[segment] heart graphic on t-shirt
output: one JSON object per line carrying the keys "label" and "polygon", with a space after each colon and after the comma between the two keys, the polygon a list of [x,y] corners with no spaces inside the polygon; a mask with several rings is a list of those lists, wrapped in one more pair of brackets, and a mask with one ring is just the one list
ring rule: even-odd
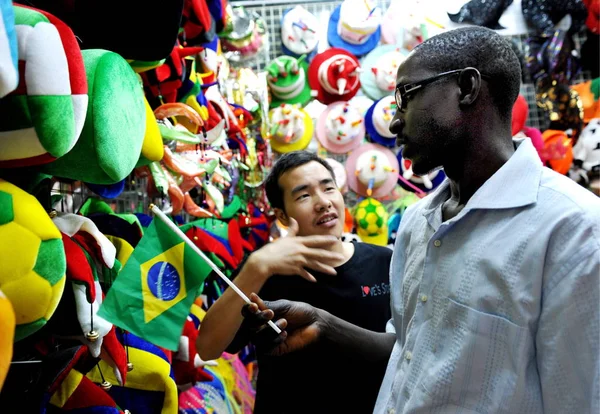
{"label": "heart graphic on t-shirt", "polygon": [[368,295],[370,291],[370,288],[367,286],[363,286],[363,293],[364,291],[365,295]]}

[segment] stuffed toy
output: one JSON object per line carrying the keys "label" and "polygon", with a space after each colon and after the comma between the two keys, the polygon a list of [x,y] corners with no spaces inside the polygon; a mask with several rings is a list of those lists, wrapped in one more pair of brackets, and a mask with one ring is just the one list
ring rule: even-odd
{"label": "stuffed toy", "polygon": [[146,113],[142,88],[135,73],[122,57],[112,52],[94,49],[82,51],[89,88],[89,104],[84,127],[80,138],[74,148],[64,156],[51,163],[44,166],[44,171],[55,176],[85,181],[94,184],[112,184],[120,181],[127,177],[135,167],[139,159],[146,129]]}
{"label": "stuffed toy", "polygon": [[18,341],[39,330],[53,314],[63,293],[65,282],[66,260],[61,235],[44,209],[34,197],[8,182],[0,179],[0,260],[3,264],[0,270],[0,289],[9,299],[15,312],[16,320],[15,340]]}
{"label": "stuffed toy", "polygon": [[0,391],[1,391],[8,372],[13,354],[13,345],[16,322],[15,314],[11,303],[0,289],[0,331],[2,334],[0,337]]}
{"label": "stuffed toy", "polygon": [[0,98],[1,98],[16,89],[19,81],[18,60],[18,50],[15,26],[15,20],[13,8],[11,0],[0,0],[0,43],[8,46],[7,48],[3,47],[0,51]]}
{"label": "stuffed toy", "polygon": [[81,51],[73,33],[63,22],[48,13],[24,6],[14,5],[16,27],[19,31],[19,84],[16,90],[0,100],[0,111],[3,115],[0,122],[2,137],[0,141],[0,167],[15,167],[45,164],[68,153],[77,142],[83,127],[88,103],[88,88]]}

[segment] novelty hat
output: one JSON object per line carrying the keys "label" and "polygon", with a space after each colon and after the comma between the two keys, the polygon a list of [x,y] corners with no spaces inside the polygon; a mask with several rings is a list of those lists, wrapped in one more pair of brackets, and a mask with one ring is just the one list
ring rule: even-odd
{"label": "novelty hat", "polygon": [[[82,133],[74,148],[64,156],[44,166],[44,171],[56,176],[85,181],[94,184],[113,184],[122,180],[131,173],[139,159],[145,135],[146,123],[143,91],[135,73],[123,58],[115,53],[102,50],[83,50],[83,56],[89,88],[89,103]],[[117,95],[114,91],[120,91]]]}
{"label": "novelty hat", "polygon": [[325,158],[325,160],[332,168],[334,173],[334,177],[338,188],[344,194],[347,190],[347,177],[345,167],[338,161],[332,158]]}
{"label": "novelty hat", "polygon": [[270,128],[266,135],[270,137],[271,146],[276,152],[283,153],[305,149],[311,141],[314,129],[312,120],[306,111],[294,105],[282,104],[282,105],[269,111],[269,122]]}
{"label": "novelty hat", "polygon": [[360,87],[359,73],[360,69],[360,64],[358,60],[355,56],[343,49],[337,48],[330,48],[324,52],[316,55],[310,64],[308,73],[310,88],[317,91],[316,99],[323,104],[329,104],[338,101],[346,101],[355,96]]}
{"label": "novelty hat", "polygon": [[268,85],[272,95],[271,108],[278,106],[282,103],[306,105],[311,98],[311,91],[306,76],[308,67],[303,56],[298,59],[290,56],[281,56],[273,60],[266,68]]}
{"label": "novelty hat", "polygon": [[368,139],[372,142],[391,148],[395,147],[395,141],[396,135],[389,131],[389,126],[396,112],[396,104],[394,95],[389,95],[379,100],[370,107],[365,116],[365,125]]}
{"label": "novelty hat", "polygon": [[357,95],[348,101],[351,105],[359,109],[360,113],[365,117],[366,113],[370,107],[374,104],[374,101],[370,98],[364,95]]}
{"label": "novelty hat", "polygon": [[317,51],[319,36],[319,22],[315,16],[300,5],[284,12],[281,24],[281,29],[282,49],[284,54],[296,57],[303,55],[307,55],[307,60],[310,61]]}
{"label": "novelty hat", "polygon": [[0,164],[4,167],[13,167],[37,165],[48,163],[70,151],[78,140],[84,124],[88,102],[88,86],[81,52],[74,34],[67,25],[52,15],[43,11],[19,5],[14,5],[15,27],[19,34],[18,50],[19,60],[19,83],[17,89],[0,101],[0,135]]}
{"label": "novelty hat", "polygon": [[512,110],[512,116],[511,127],[513,136],[522,130],[525,125],[528,115],[529,110],[527,101],[523,95],[518,95],[517,99],[514,104]]}
{"label": "novelty hat", "polygon": [[388,214],[381,202],[373,198],[369,197],[362,200],[356,207],[354,216],[357,227],[357,234],[360,238],[362,242],[382,246],[388,245]]}
{"label": "novelty hat", "polygon": [[368,54],[365,58],[362,64],[363,70],[360,75],[361,88],[367,96],[375,100],[380,99],[386,95],[393,94],[396,86],[396,77],[399,65],[403,62],[407,55],[406,51],[398,47],[390,45],[386,45],[377,48]]}
{"label": "novelty hat", "polygon": [[342,48],[357,56],[363,56],[375,48],[379,42],[381,33],[380,28],[382,13],[381,9],[373,4],[371,0],[344,0],[342,4],[335,9],[331,15],[328,27],[328,42],[333,47]]}
{"label": "novelty hat", "polygon": [[14,12],[11,0],[0,0],[0,43],[9,47],[3,47],[0,53],[0,82],[0,99],[17,88],[19,80],[18,72],[18,50],[15,26]]}
{"label": "novelty hat", "polygon": [[230,52],[226,54],[228,60],[236,62],[242,61],[253,57],[257,54],[266,41],[266,31],[264,22],[257,14],[248,12],[244,7],[234,7],[230,16],[231,20],[230,30],[226,31],[220,35],[221,42],[224,52]]}
{"label": "novelty hat", "polygon": [[351,152],[346,162],[346,168],[349,188],[361,196],[367,197],[382,198],[390,194],[395,187],[399,168],[398,162],[394,153],[385,147],[375,144],[363,144],[358,148]]}
{"label": "novelty hat", "polygon": [[324,112],[319,117],[317,123],[316,136],[322,146],[330,152],[340,154],[348,153],[360,145],[365,135],[365,129],[363,116],[357,108],[350,105],[346,102],[337,102],[328,106]]}
{"label": "novelty hat", "polygon": [[400,168],[398,176],[398,182],[405,190],[418,193],[426,193],[431,191],[441,184],[445,177],[445,173],[441,170],[433,171],[426,175],[422,176],[418,176],[413,173],[411,161],[403,158],[402,155],[402,149],[400,149],[397,155],[397,158]]}

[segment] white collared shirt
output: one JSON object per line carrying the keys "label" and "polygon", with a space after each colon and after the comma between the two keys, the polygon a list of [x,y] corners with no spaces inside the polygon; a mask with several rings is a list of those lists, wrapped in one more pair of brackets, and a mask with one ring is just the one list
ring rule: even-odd
{"label": "white collared shirt", "polygon": [[388,330],[398,334],[375,409],[375,413],[600,413],[600,329],[600,199],[569,179],[542,166],[529,139],[515,141],[518,150],[474,195],[456,217],[442,223],[442,203],[450,197],[449,181],[444,182],[434,193],[407,209],[399,227],[391,268],[392,319]]}

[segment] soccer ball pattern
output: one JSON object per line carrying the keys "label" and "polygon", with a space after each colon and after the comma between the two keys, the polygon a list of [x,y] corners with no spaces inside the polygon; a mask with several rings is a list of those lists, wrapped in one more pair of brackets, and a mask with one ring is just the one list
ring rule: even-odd
{"label": "soccer ball pattern", "polygon": [[62,296],[65,283],[66,263],[65,254],[61,234],[36,198],[10,183],[0,179],[0,264],[0,288],[9,299],[15,312],[16,322],[15,341],[20,340],[40,329],[53,314]]}
{"label": "soccer ball pattern", "polygon": [[371,198],[365,198],[356,206],[355,217],[358,228],[364,232],[369,236],[374,236],[379,234],[383,228],[387,219],[387,213],[383,205],[378,200]]}

